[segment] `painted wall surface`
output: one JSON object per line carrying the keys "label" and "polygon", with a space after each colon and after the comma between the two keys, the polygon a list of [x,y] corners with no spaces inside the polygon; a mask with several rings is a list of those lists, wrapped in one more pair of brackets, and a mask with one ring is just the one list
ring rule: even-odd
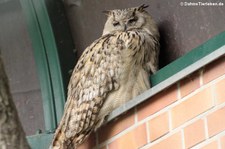
{"label": "painted wall surface", "polygon": [[[76,48],[78,52],[78,56],[80,56],[83,50],[91,43],[96,39],[101,36],[104,24],[106,20],[106,16],[101,12],[104,10],[123,8],[138,6],[142,4],[146,4],[150,6],[146,9],[153,17],[157,23],[160,31],[161,37],[161,56],[160,63],[161,67],[162,67],[176,59],[214,36],[221,32],[225,30],[225,2],[219,1],[223,6],[188,6],[185,0],[174,0],[170,1],[164,0],[117,0],[110,1],[100,0],[65,0],[65,7],[67,12],[71,30]],[[201,2],[207,2],[207,0],[201,0]]]}

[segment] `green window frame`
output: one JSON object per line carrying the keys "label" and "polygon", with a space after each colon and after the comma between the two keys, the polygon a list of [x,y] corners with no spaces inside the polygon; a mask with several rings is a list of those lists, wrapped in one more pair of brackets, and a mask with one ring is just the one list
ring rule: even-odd
{"label": "green window frame", "polygon": [[27,136],[28,141],[32,148],[33,149],[45,148],[47,149],[52,138],[52,135],[56,127],[58,122],[59,122],[63,112],[65,100],[65,93],[63,84],[64,84],[62,76],[60,63],[54,35],[46,7],[45,0],[20,0],[21,5],[25,16],[30,36],[34,50],[34,54],[38,72],[41,88],[43,104],[44,115],[45,125],[45,132],[31,136]]}
{"label": "green window frame", "polygon": [[[62,115],[66,97],[65,88],[65,81],[63,78],[61,65],[60,64],[59,53],[57,49],[56,42],[46,6],[45,0],[20,0],[26,19],[31,39],[35,57],[41,88],[43,103],[45,126],[46,131],[42,133],[31,136],[26,136],[32,148],[33,149],[38,149],[40,148],[47,149],[52,139],[53,133]],[[108,122],[124,112],[130,109],[154,95],[188,75],[209,63],[225,54],[225,32],[222,32],[191,51],[158,71],[158,72],[150,77],[152,88],[144,93],[133,99],[127,103],[123,106],[113,111],[109,117]]]}

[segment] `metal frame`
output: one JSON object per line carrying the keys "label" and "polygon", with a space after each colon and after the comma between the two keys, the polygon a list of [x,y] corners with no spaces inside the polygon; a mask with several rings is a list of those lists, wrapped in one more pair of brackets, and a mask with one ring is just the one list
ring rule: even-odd
{"label": "metal frame", "polygon": [[210,39],[201,45],[195,48],[183,56],[176,60],[170,64],[159,70],[155,75],[151,76],[151,84],[154,86],[165,80],[175,74],[194,63],[218,49],[225,44],[225,31],[224,31]]}
{"label": "metal frame", "polygon": [[26,19],[32,43],[34,50],[35,59],[38,70],[39,77],[41,88],[43,104],[44,115],[45,125],[46,132],[53,132],[57,125],[62,115],[64,107],[65,99],[65,95],[63,87],[63,83],[59,61],[58,54],[54,37],[45,4],[44,0],[20,0]]}

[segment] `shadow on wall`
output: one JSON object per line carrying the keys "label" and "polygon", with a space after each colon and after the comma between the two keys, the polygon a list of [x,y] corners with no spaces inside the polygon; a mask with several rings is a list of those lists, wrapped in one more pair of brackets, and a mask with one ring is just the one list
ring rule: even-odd
{"label": "shadow on wall", "polygon": [[161,68],[165,66],[169,63],[173,61],[172,60],[176,59],[176,55],[180,48],[180,45],[178,40],[176,40],[173,24],[172,25],[170,21],[164,20],[166,21],[161,22],[158,24],[160,35],[160,49],[159,68]]}

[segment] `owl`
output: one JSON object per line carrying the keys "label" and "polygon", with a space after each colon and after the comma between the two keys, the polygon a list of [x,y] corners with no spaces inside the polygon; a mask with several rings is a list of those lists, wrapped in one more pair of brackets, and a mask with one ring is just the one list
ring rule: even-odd
{"label": "owl", "polygon": [[142,5],[138,7],[130,8],[121,10],[117,9],[115,10],[105,11],[108,17],[103,32],[102,36],[85,49],[74,69],[68,86],[68,95],[63,116],[61,121],[55,133],[51,147],[54,149],[75,149],[88,137],[91,132],[96,130],[103,124],[107,117],[113,110],[150,88],[149,77],[151,74],[156,72],[158,65],[159,43],[159,33],[155,22],[145,9],[147,5]]}

